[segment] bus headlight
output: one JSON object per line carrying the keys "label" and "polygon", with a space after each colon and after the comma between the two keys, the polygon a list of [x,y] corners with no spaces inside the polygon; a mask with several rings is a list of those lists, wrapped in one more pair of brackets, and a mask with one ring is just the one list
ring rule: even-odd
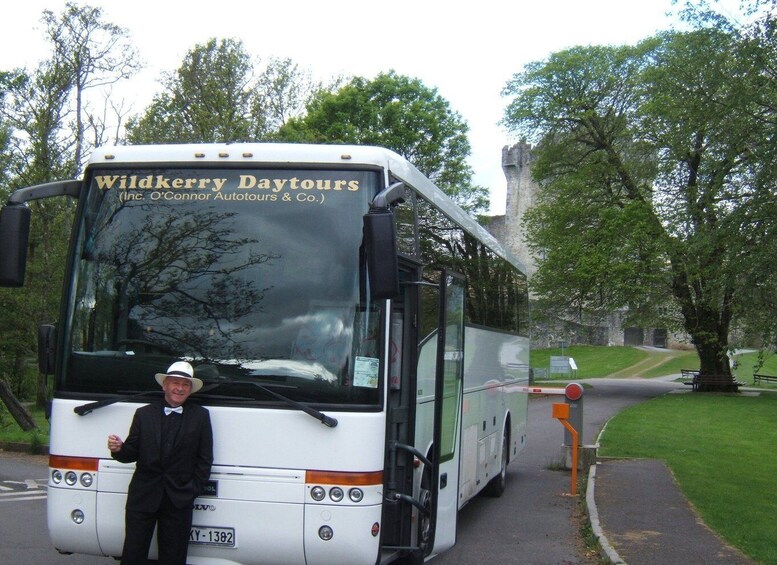
{"label": "bus headlight", "polygon": [[57,469],[56,469],[54,470],[53,470],[51,475],[53,483],[57,484],[61,483],[63,477],[61,471]]}
{"label": "bus headlight", "polygon": [[310,492],[312,498],[316,501],[320,501],[324,499],[325,495],[325,489],[320,486],[314,486]]}
{"label": "bus headlight", "polygon": [[319,528],[318,533],[320,538],[324,541],[330,541],[333,537],[333,531],[330,526],[324,525]]}
{"label": "bus headlight", "polygon": [[93,481],[93,477],[90,473],[85,473],[81,475],[80,480],[81,485],[88,488],[92,485]]}
{"label": "bus headlight", "polygon": [[362,490],[358,488],[351,488],[348,493],[350,500],[355,503],[361,502],[364,495]]}
{"label": "bus headlight", "polygon": [[329,492],[330,499],[335,502],[339,502],[343,499],[344,495],[343,490],[339,487],[332,487]]}
{"label": "bus headlight", "polygon": [[78,509],[76,509],[71,512],[71,518],[75,524],[81,524],[84,522],[85,516],[82,510]]}
{"label": "bus headlight", "polygon": [[67,485],[72,486],[76,484],[77,480],[77,476],[75,472],[73,471],[68,471],[65,475],[65,481]]}

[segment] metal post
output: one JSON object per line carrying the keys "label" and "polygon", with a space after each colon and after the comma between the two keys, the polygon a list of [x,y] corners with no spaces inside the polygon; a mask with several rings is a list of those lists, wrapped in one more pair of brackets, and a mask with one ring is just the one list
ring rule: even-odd
{"label": "metal post", "polygon": [[573,466],[575,462],[570,461],[571,452],[583,444],[583,387],[578,383],[570,383],[565,388],[565,400],[569,408],[568,424],[577,432],[574,436],[570,431],[569,427],[565,426],[564,441],[564,449],[568,466]]}

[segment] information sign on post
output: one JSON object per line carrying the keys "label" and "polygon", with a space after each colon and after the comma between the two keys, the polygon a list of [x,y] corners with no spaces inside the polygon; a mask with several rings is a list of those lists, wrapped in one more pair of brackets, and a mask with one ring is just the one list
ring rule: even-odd
{"label": "information sign on post", "polygon": [[549,372],[552,374],[562,374],[566,375],[570,373],[570,368],[569,357],[565,356],[550,356],[550,368]]}

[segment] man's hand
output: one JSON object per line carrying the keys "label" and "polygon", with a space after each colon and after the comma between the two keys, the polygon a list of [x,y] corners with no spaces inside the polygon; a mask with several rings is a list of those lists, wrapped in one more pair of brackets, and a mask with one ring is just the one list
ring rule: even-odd
{"label": "man's hand", "polygon": [[117,435],[112,434],[108,436],[108,440],[107,444],[108,448],[111,452],[115,453],[121,450],[123,442]]}

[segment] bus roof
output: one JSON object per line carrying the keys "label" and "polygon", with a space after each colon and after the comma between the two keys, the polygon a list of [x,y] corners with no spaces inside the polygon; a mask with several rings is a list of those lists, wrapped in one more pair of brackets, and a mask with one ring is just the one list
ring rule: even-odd
{"label": "bus roof", "polygon": [[114,166],[121,163],[168,165],[178,165],[199,163],[211,165],[218,164],[248,164],[252,166],[275,165],[320,165],[371,166],[386,169],[390,175],[410,186],[473,236],[525,273],[525,266],[502,245],[495,237],[450,199],[447,195],[405,158],[391,150],[375,146],[272,143],[214,143],[206,144],[122,145],[101,147],[94,150],[89,161],[88,167],[110,164]]}

